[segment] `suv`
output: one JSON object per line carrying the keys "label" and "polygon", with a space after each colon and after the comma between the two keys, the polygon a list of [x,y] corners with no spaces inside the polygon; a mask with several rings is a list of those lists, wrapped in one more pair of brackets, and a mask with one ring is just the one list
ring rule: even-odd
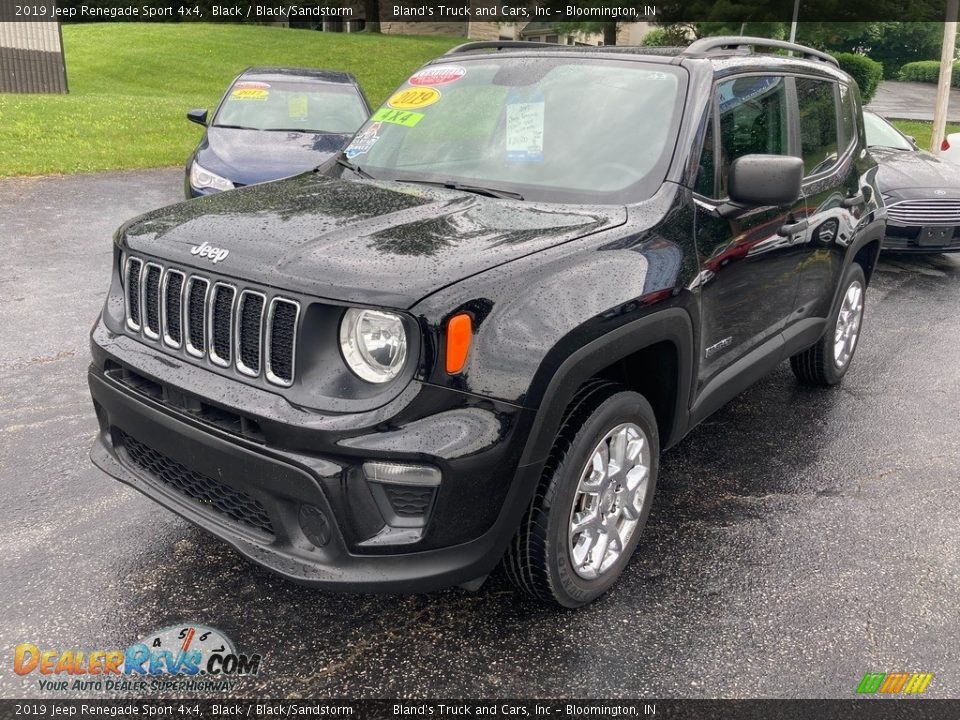
{"label": "suv", "polygon": [[[475,589],[501,560],[516,586],[537,598],[575,608],[610,588],[635,550],[651,507],[661,452],[787,357],[801,382],[831,386],[848,371],[860,331],[865,294],[885,230],[855,82],[828,56],[799,45],[741,37],[703,39],[685,49],[577,48],[510,42],[467,43],[419,70],[375,113],[338,158],[302,176],[173,205],[129,221],[115,235],[112,286],[93,334],[89,382],[101,429],[91,457],[100,468],[228,542],[247,557],[297,582],[328,589],[413,592],[457,585]],[[791,49],[793,56],[753,51]]]}

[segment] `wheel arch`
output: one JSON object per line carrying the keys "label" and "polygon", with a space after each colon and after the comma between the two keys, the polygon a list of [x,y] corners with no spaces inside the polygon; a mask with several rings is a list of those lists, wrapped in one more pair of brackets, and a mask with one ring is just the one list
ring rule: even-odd
{"label": "wheel arch", "polygon": [[645,396],[654,408],[662,447],[669,447],[681,439],[687,430],[689,401],[693,378],[693,323],[688,312],[680,307],[670,307],[629,322],[586,344],[567,356],[550,375],[551,362],[545,360],[537,374],[549,376],[541,392],[529,399],[540,403],[520,462],[521,466],[543,462],[549,453],[568,406],[579,388],[589,379],[597,377],[613,380]]}

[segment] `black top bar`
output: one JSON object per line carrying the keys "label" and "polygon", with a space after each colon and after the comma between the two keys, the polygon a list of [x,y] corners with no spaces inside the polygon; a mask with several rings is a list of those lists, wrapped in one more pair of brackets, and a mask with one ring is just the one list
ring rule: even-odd
{"label": "black top bar", "polygon": [[779,40],[741,36],[719,36],[699,39],[686,48],[682,55],[687,56],[700,56],[719,52],[758,47],[787,50],[799,53],[806,59],[818,59],[839,67],[837,60],[828,54],[800,44]]}

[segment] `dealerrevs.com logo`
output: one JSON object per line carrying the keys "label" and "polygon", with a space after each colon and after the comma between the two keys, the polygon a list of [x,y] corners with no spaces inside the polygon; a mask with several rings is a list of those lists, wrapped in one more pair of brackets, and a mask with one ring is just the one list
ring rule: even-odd
{"label": "dealerrevs.com logo", "polygon": [[30,643],[17,644],[14,654],[14,672],[21,676],[36,675],[39,688],[44,691],[154,692],[158,691],[221,692],[233,690],[240,677],[256,675],[260,671],[261,655],[237,652],[231,640],[221,632],[213,628],[197,624],[166,627],[123,649],[46,649]]}
{"label": "dealerrevs.com logo", "polygon": [[906,672],[888,673],[866,673],[855,691],[859,694],[904,695],[918,695],[923,694],[933,677],[933,673],[910,673]]}

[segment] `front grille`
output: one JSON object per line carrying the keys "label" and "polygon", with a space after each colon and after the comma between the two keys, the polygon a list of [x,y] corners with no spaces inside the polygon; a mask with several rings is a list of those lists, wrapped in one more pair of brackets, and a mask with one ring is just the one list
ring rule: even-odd
{"label": "front grille", "polygon": [[407,517],[424,516],[428,510],[434,494],[434,487],[418,487],[395,485],[385,485],[385,490],[390,503],[394,511],[398,516]]}
{"label": "front grille", "polygon": [[169,348],[182,349],[191,357],[225,368],[234,367],[246,377],[262,377],[273,384],[289,388],[294,382],[300,302],[280,296],[268,297],[266,293],[253,288],[239,289],[233,285],[198,275],[187,275],[182,271],[129,256],[124,262],[126,320],[128,328],[148,340],[162,340]]}
{"label": "front grille", "polygon": [[125,304],[128,327],[136,331],[140,330],[141,324],[141,313],[140,278],[143,264],[141,260],[134,258],[129,258],[125,264]]}
{"label": "front grille", "polygon": [[901,225],[928,226],[933,225],[960,225],[960,199],[925,199],[921,200],[911,200],[895,203],[888,206],[888,220]]}
{"label": "front grille", "polygon": [[211,477],[193,470],[175,461],[148,445],[115,428],[115,442],[122,447],[133,464],[151,477],[204,506],[247,526],[274,535],[273,526],[269,516],[261,503],[246,493],[226,485]]}
{"label": "front grille", "polygon": [[299,304],[288,299],[276,297],[272,300],[268,320],[266,351],[267,378],[276,384],[288,386],[292,383],[297,321],[299,312]]}

